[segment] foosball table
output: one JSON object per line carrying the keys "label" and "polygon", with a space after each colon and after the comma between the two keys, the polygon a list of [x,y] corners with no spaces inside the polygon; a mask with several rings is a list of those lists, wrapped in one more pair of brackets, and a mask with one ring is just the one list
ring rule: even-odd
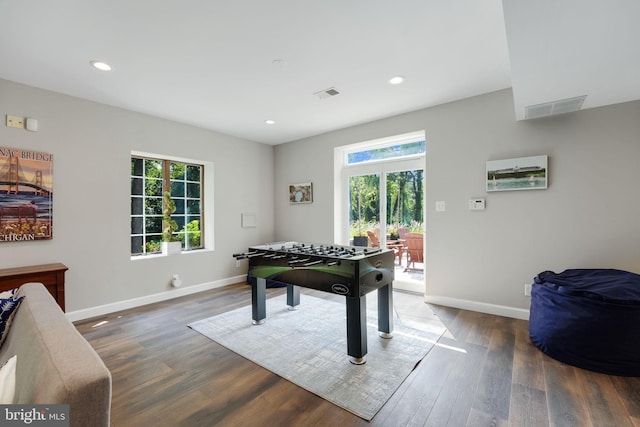
{"label": "foosball table", "polygon": [[287,304],[290,309],[296,309],[300,302],[299,286],[345,296],[346,302],[347,350],[351,363],[364,364],[367,351],[366,294],[378,290],[378,329],[382,338],[391,338],[393,327],[393,308],[392,285],[394,277],[394,253],[392,249],[370,248],[329,244],[315,244],[292,242],[279,242],[249,247],[248,252],[232,255],[238,260],[247,259],[249,263],[248,274],[252,288],[252,320],[255,325],[264,323],[266,316],[266,293],[267,281],[283,284],[287,286]]}

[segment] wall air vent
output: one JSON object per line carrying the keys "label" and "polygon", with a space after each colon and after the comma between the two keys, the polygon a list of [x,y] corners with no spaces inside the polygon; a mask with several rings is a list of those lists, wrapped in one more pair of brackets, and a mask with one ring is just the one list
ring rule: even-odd
{"label": "wall air vent", "polygon": [[316,96],[320,99],[324,99],[335,96],[341,94],[341,92],[336,89],[337,88],[332,87],[315,93],[313,94]]}
{"label": "wall air vent", "polygon": [[534,119],[568,113],[578,111],[582,106],[587,95],[584,95],[576,97],[546,103],[528,106],[525,107],[525,119]]}

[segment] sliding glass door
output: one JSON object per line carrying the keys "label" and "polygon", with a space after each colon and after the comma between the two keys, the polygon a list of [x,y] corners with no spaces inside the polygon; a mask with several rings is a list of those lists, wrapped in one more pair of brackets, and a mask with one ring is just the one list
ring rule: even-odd
{"label": "sliding glass door", "polygon": [[379,247],[393,249],[395,257],[395,288],[424,293],[424,241],[425,237],[424,216],[424,171],[420,159],[392,161],[349,168],[346,176],[349,191],[348,224],[349,243],[358,246]]}

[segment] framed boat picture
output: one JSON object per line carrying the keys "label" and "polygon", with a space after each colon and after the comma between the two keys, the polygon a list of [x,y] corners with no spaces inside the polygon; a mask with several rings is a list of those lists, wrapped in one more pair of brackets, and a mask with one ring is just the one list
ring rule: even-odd
{"label": "framed boat picture", "polygon": [[0,242],[9,242],[43,240],[52,240],[53,174],[53,155],[42,152],[0,146]]}
{"label": "framed boat picture", "polygon": [[486,191],[490,192],[497,191],[526,190],[546,189],[548,184],[548,157],[545,155],[537,156],[517,158],[501,160],[486,161]]}

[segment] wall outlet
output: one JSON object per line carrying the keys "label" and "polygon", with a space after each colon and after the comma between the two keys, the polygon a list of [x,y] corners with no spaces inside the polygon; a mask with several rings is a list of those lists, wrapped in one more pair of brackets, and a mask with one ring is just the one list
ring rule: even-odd
{"label": "wall outlet", "polygon": [[240,266],[240,260],[236,260],[236,267],[239,268]]}
{"label": "wall outlet", "polygon": [[172,277],[172,281],[171,282],[172,286],[176,288],[181,286],[182,284],[181,280],[178,274],[174,274]]}
{"label": "wall outlet", "polygon": [[12,116],[10,115],[6,115],[6,126],[8,127],[12,127],[24,129],[25,125],[25,121],[23,117]]}
{"label": "wall outlet", "polygon": [[524,295],[527,296],[531,296],[531,294],[532,284],[524,284]]}

